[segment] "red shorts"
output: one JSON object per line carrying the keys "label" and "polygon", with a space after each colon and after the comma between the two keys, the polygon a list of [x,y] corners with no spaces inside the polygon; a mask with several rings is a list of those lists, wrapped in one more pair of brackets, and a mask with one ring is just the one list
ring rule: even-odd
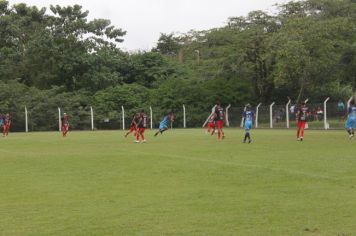
{"label": "red shorts", "polygon": [[306,123],[308,122],[304,121],[298,121],[298,128],[301,129],[305,129]]}
{"label": "red shorts", "polygon": [[62,129],[62,131],[68,131],[69,129],[69,125],[67,124],[63,124]]}
{"label": "red shorts", "polygon": [[215,126],[214,122],[208,122],[208,127],[207,125],[208,129],[210,129],[215,127]]}
{"label": "red shorts", "polygon": [[131,126],[130,128],[130,132],[132,132],[136,130],[136,126]]}
{"label": "red shorts", "polygon": [[138,128],[138,132],[140,133],[144,133],[146,128]]}
{"label": "red shorts", "polygon": [[223,128],[224,122],[223,120],[217,120],[216,123],[216,127],[219,129]]}
{"label": "red shorts", "polygon": [[10,124],[4,124],[3,126],[3,130],[7,130],[10,129]]}

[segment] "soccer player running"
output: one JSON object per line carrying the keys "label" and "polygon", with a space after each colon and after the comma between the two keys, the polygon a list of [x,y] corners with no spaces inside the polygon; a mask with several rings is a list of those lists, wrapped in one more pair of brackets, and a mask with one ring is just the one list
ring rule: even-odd
{"label": "soccer player running", "polygon": [[168,126],[174,122],[175,118],[175,116],[173,112],[169,112],[166,116],[165,115],[163,119],[160,123],[159,128],[159,130],[153,135],[156,136],[160,133],[161,134],[167,130],[168,130]]}
{"label": "soccer player running", "polygon": [[61,117],[62,126],[61,128],[63,138],[64,136],[65,138],[69,130],[69,124],[68,117],[66,113],[64,113],[62,119]]}
{"label": "soccer player running", "polygon": [[212,113],[208,120],[207,129],[207,133],[210,133],[211,130],[211,136],[213,136],[215,132],[215,130],[216,124],[215,126],[216,113]]}
{"label": "soccer player running", "polygon": [[132,121],[130,125],[130,129],[125,135],[125,139],[130,133],[135,132],[134,135],[135,136],[136,136],[137,124],[139,120],[139,113],[135,115],[134,114]]}
{"label": "soccer player running", "polygon": [[6,114],[3,118],[3,137],[8,136],[11,124],[11,118],[9,114]]}
{"label": "soccer player running", "polygon": [[247,104],[246,106],[246,110],[244,111],[242,117],[243,115],[244,122],[245,134],[244,138],[243,143],[247,143],[246,142],[248,138],[248,143],[251,143],[252,141],[250,134],[250,130],[252,129],[254,114],[251,108],[250,104]]}
{"label": "soccer player running", "polygon": [[297,140],[299,141],[303,141],[304,137],[304,130],[306,126],[307,123],[309,110],[305,102],[302,102],[297,112],[296,116],[297,128],[298,126],[297,133]]}
{"label": "soccer player running", "polygon": [[349,137],[351,140],[354,136],[354,132],[356,124],[356,106],[354,101],[351,101],[350,106],[348,110],[347,119],[345,126],[346,129],[349,135]]}
{"label": "soccer player running", "polygon": [[139,113],[139,116],[137,124],[136,138],[135,142],[138,143],[140,142],[140,136],[143,143],[146,142],[144,135],[144,133],[148,123],[148,118],[146,114],[145,114],[143,110]]}
{"label": "soccer player running", "polygon": [[218,140],[224,139],[225,137],[225,135],[223,129],[224,122],[225,118],[225,114],[224,109],[221,105],[220,102],[218,102],[215,109],[216,118],[215,119],[216,123],[216,127],[218,131]]}

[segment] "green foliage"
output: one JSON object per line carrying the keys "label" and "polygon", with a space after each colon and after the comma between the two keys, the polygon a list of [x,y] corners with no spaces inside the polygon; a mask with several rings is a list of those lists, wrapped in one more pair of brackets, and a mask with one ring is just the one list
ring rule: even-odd
{"label": "green foliage", "polygon": [[[10,6],[8,1],[0,1],[0,81],[5,91],[2,97],[1,112],[26,106],[33,107],[35,113],[45,114],[37,120],[33,117],[31,125],[32,129],[56,129],[56,119],[55,111],[59,105],[66,109],[79,109],[72,119],[73,127],[81,129],[89,125],[84,117],[88,115],[90,105],[98,106],[98,120],[104,125],[104,120],[114,121],[105,127],[119,126],[121,106],[125,106],[130,116],[136,112],[138,108],[147,108],[151,106],[158,112],[154,118],[156,123],[169,110],[177,110],[179,121],[182,117],[181,108],[184,103],[191,114],[195,115],[188,120],[188,125],[197,126],[217,99],[225,104],[240,105],[247,103],[268,103],[272,101],[285,101],[287,95],[297,102],[306,97],[322,101],[327,95],[335,99],[350,96],[356,87],[356,2],[352,0],[308,0],[287,2],[278,6],[278,12],[272,15],[262,11],[252,11],[245,17],[231,17],[225,26],[203,31],[191,31],[184,34],[161,34],[155,47],[151,51],[131,53],[121,51],[118,46],[126,32],[114,26],[106,19],[88,20],[89,12],[84,10],[78,5],[63,7],[58,5],[40,9],[23,3]],[[52,125],[45,125],[46,117],[50,118]],[[22,125],[22,115],[15,116]],[[17,129],[22,129],[21,124]]]}

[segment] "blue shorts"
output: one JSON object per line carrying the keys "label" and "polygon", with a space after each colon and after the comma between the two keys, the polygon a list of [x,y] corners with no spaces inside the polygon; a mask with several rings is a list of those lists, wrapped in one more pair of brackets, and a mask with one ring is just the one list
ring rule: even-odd
{"label": "blue shorts", "polygon": [[159,126],[160,131],[161,130],[166,129],[168,129],[168,127],[165,123],[161,122]]}
{"label": "blue shorts", "polygon": [[252,129],[252,121],[245,121],[245,123],[244,127],[247,131],[248,130]]}
{"label": "blue shorts", "polygon": [[349,117],[346,122],[345,127],[347,129],[355,129],[356,123],[356,117]]}

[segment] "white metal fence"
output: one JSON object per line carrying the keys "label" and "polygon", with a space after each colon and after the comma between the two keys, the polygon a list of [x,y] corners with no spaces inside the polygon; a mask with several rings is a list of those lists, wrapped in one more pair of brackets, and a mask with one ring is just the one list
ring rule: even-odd
{"label": "white metal fence", "polygon": [[[59,108],[49,108],[40,114],[35,108],[24,107],[23,111],[0,111],[0,113],[9,113],[12,117],[12,131],[30,132],[29,131],[59,130],[61,120],[60,117],[65,111],[68,115],[71,129],[78,130],[87,130],[124,129],[128,129],[130,125],[133,115],[140,111],[126,110],[124,104],[115,111],[103,113],[96,111],[95,107],[80,107],[76,110],[70,111]],[[327,98],[323,101],[306,103],[309,108],[309,128],[316,129],[343,129],[345,116],[350,99],[343,101],[337,101]],[[292,128],[296,126],[295,118],[296,106],[292,101],[286,101],[284,104],[275,102],[268,104],[259,103],[252,106],[255,113],[255,120],[254,124],[255,128]],[[201,127],[201,126],[209,115],[213,106],[203,111],[199,111],[194,107],[190,107],[189,104],[182,104],[180,111],[176,110],[177,119],[174,123],[174,127],[183,128]],[[226,106],[227,126],[232,127],[241,127],[242,121],[242,114],[244,107],[229,106]],[[159,122],[168,111],[162,111],[153,107],[149,107],[145,109],[146,114],[150,117],[149,128],[154,129],[158,127]]]}

